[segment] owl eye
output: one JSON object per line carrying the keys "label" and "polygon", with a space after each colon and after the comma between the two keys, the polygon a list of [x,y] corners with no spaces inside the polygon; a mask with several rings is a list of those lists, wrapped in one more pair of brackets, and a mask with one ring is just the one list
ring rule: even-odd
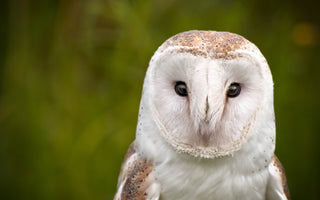
{"label": "owl eye", "polygon": [[241,91],[241,87],[239,83],[231,83],[231,84],[228,89],[227,94],[227,96],[233,98],[233,97],[237,97],[240,93]]}
{"label": "owl eye", "polygon": [[180,96],[188,96],[188,94],[187,87],[185,83],[181,81],[177,81],[175,85],[175,92]]}

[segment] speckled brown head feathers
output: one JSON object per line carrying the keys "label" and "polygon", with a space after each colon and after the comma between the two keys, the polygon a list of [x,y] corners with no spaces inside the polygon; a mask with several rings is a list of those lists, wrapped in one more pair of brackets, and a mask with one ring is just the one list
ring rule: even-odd
{"label": "speckled brown head feathers", "polygon": [[168,39],[168,40],[159,48],[163,50],[170,46],[180,47],[177,52],[184,53],[190,53],[194,55],[205,57],[218,58],[230,59],[234,58],[235,54],[231,54],[236,50],[241,49],[251,49],[247,47],[251,43],[241,36],[236,34],[227,32],[205,31],[190,31],[186,32],[183,32],[176,35]]}

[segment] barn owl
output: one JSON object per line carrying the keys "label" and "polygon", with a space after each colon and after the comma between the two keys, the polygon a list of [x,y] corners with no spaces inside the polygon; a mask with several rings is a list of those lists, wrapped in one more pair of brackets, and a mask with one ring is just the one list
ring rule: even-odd
{"label": "barn owl", "polygon": [[114,200],[159,200],[262,200],[279,200],[290,199],[284,171],[278,159],[274,154],[275,146],[275,121],[273,105],[273,82],[270,70],[264,57],[256,46],[241,36],[227,32],[203,31],[188,31],[176,35],[170,38],[161,45],[151,59],[144,82],[140,107],[135,141],[131,144],[123,162],[116,193]]}

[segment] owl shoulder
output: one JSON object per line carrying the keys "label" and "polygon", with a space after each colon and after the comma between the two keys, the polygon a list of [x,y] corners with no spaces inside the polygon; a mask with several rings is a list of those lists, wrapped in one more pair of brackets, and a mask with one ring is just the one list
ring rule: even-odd
{"label": "owl shoulder", "polygon": [[290,196],[286,178],[284,169],[280,161],[275,154],[271,163],[269,167],[269,178],[266,196],[267,194],[267,199],[274,200],[278,199],[285,200],[291,200]]}
{"label": "owl shoulder", "polygon": [[120,175],[118,181],[117,192],[113,200],[155,200],[159,199],[160,195],[160,186],[155,180],[152,174],[154,168],[153,164],[149,161],[143,158],[136,152],[135,143],[133,142],[129,148],[122,164]]}

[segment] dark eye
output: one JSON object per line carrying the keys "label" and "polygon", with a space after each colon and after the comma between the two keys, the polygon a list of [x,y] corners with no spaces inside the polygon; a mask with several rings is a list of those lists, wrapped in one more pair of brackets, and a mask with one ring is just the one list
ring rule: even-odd
{"label": "dark eye", "polygon": [[236,97],[240,94],[241,90],[241,87],[239,83],[231,83],[231,84],[228,89],[227,94],[228,97]]}
{"label": "dark eye", "polygon": [[181,81],[177,81],[179,82],[176,82],[175,87],[175,92],[180,96],[188,96],[188,94],[187,87],[185,83]]}

